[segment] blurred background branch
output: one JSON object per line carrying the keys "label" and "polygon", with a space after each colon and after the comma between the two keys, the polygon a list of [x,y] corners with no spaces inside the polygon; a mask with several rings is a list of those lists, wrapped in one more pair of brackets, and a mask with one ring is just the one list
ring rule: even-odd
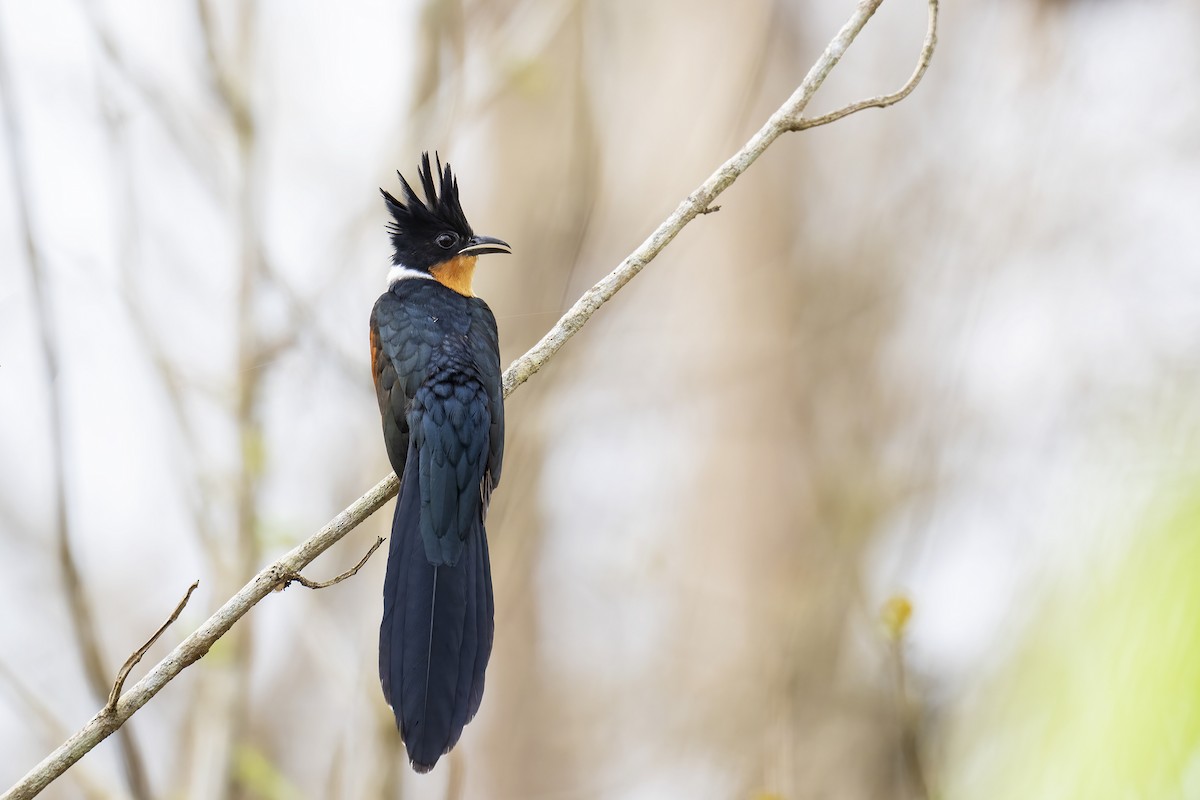
{"label": "blurred background branch", "polygon": [[[53,496],[53,525],[64,592],[69,608],[69,615],[86,678],[95,697],[105,697],[109,684],[95,617],[73,545],[68,506],[66,469],[69,458],[64,427],[63,398],[64,387],[60,371],[61,351],[56,332],[60,328],[55,318],[43,258],[34,233],[27,171],[28,161],[18,120],[13,85],[9,77],[9,61],[3,28],[0,28],[0,112],[3,116],[5,142],[26,264],[33,293],[47,396]],[[151,795],[141,754],[131,732],[123,730],[118,738],[129,791],[136,800],[150,800]]]}

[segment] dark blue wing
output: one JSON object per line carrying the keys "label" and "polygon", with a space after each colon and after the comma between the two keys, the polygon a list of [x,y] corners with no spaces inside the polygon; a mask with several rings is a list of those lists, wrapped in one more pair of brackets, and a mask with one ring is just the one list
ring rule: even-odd
{"label": "dark blue wing", "polygon": [[505,430],[502,385],[502,378],[496,321],[489,307],[483,301],[476,298],[471,341],[473,359],[483,384],[487,388],[488,402],[491,418],[487,467],[482,488],[485,499],[485,514],[486,501],[492,490],[499,482],[502,469]]}
{"label": "dark blue wing", "polygon": [[492,420],[487,392],[478,380],[460,371],[447,369],[437,372],[415,394],[409,415],[409,423],[419,461],[419,477],[421,504],[421,535],[429,562],[435,565],[453,565],[457,563],[469,532],[483,520],[483,483],[488,461]]}

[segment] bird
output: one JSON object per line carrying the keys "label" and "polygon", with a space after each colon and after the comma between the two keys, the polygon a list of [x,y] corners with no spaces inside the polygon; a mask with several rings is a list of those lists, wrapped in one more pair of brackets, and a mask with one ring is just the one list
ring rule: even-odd
{"label": "bird", "polygon": [[379,672],[384,697],[392,709],[412,768],[427,773],[455,744],[480,707],[494,632],[494,601],[485,521],[492,492],[500,480],[504,448],[504,415],[497,323],[488,305],[471,291],[477,256],[513,252],[504,240],[475,234],[462,209],[456,176],[435,152],[435,166],[425,152],[417,171],[424,198],[419,197],[400,172],[400,198],[380,189],[391,219],[388,225],[393,251],[386,290],[375,303],[370,318],[371,361],[387,456],[400,482],[389,543],[379,644]]}

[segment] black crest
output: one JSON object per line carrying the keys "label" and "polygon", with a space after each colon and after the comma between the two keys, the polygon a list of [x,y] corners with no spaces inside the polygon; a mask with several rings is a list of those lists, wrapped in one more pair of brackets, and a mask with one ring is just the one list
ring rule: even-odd
{"label": "black crest", "polygon": [[435,152],[436,173],[432,167],[428,152],[424,152],[418,174],[425,197],[424,201],[419,197],[401,173],[397,172],[402,188],[402,201],[385,190],[380,190],[393,220],[388,226],[394,248],[397,263],[423,239],[430,239],[440,232],[449,230],[455,232],[464,240],[474,235],[460,204],[458,186],[449,164],[443,165]]}

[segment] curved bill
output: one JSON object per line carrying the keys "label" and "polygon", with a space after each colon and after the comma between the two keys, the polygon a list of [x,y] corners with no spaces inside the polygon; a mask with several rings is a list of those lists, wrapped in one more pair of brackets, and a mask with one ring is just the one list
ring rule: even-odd
{"label": "curved bill", "polygon": [[494,253],[512,254],[511,247],[505,242],[497,238],[484,236],[472,236],[459,251],[459,255],[478,255]]}

